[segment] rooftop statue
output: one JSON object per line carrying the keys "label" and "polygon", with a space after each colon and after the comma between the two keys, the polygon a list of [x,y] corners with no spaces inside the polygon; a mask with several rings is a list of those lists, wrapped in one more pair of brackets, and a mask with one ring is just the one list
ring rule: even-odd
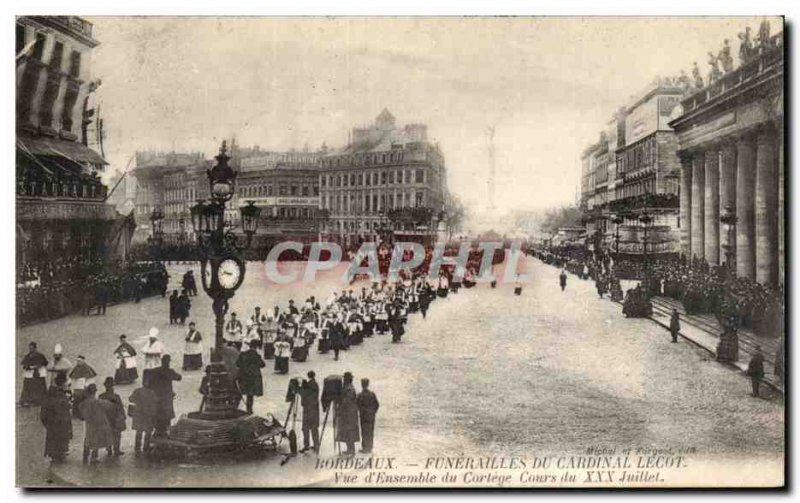
{"label": "rooftop statue", "polygon": [[722,72],[719,67],[718,62],[719,62],[718,57],[711,52],[708,52],[709,59],[708,63],[710,67],[710,70],[708,80],[709,84],[710,84],[720,79],[722,75]]}
{"label": "rooftop statue", "polygon": [[699,69],[697,61],[693,63],[692,74],[694,81],[694,87],[698,90],[704,88],[704,82]]}
{"label": "rooftop statue", "polygon": [[688,94],[690,91],[692,86],[689,78],[686,74],[684,70],[681,70],[680,75],[676,80],[678,87],[683,90],[684,94]]}
{"label": "rooftop statue", "polygon": [[750,33],[750,27],[746,27],[744,32],[740,32],[738,36],[740,40],[739,56],[740,60],[740,64],[746,63],[751,59],[753,52],[753,46]]}
{"label": "rooftop statue", "polygon": [[734,64],[733,59],[731,55],[731,49],[729,40],[725,38],[723,47],[720,51],[718,59],[721,62],[724,73],[729,73],[733,71]]}
{"label": "rooftop statue", "polygon": [[761,23],[759,27],[758,38],[758,42],[759,50],[762,54],[766,50],[770,48],[771,44],[770,37],[770,24],[768,20],[764,19]]}

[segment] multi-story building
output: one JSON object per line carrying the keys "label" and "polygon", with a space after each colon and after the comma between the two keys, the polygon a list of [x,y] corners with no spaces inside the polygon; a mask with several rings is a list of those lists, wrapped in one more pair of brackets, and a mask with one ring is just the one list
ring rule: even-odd
{"label": "multi-story building", "polygon": [[[239,207],[251,200],[262,209],[257,241],[266,243],[268,237],[290,237],[296,240],[312,240],[317,238],[321,219],[325,216],[319,210],[318,153],[264,151],[257,147],[241,148],[233,141],[231,145],[231,165],[237,172],[237,189],[225,219],[237,226],[240,218]],[[209,191],[206,171],[214,162],[206,159],[202,153],[176,153],[138,152],[136,156],[136,167],[131,173],[137,183],[134,214],[140,223],[135,240],[142,242],[152,234],[150,216],[155,208],[163,213],[162,230],[166,242],[179,243],[193,239],[189,209],[199,200],[209,199]]]}
{"label": "multi-story building", "polygon": [[[783,33],[769,38],[769,24],[761,24],[759,46],[748,49],[739,67],[721,75],[683,99],[674,113],[670,125],[676,130],[681,160],[680,174],[681,192],[680,200],[681,248],[685,256],[707,261],[712,266],[725,264],[740,277],[771,285],[784,284],[784,112],[783,108],[784,58]],[[727,231],[721,220],[724,215],[730,223]]]}
{"label": "multi-story building", "polygon": [[[676,135],[669,125],[670,114],[683,95],[683,90],[671,79],[656,79],[626,106],[619,109],[601,134],[599,141],[586,148],[582,155],[582,201],[587,223],[587,234],[596,244],[605,243],[606,247],[622,254],[637,255],[644,253],[644,226],[639,219],[645,212],[653,219],[648,228],[647,253],[678,253],[678,218],[679,166]],[[620,240],[616,242],[617,226],[612,223],[615,216],[624,220],[619,230]]]}
{"label": "multi-story building", "polygon": [[75,16],[23,16],[16,19],[16,204],[18,265],[60,257],[76,256],[105,258],[124,257],[129,243],[129,225],[122,225],[122,217],[105,200],[108,189],[101,181],[100,176],[107,164],[101,155],[87,147],[87,129],[94,119],[88,98],[98,84],[91,79],[91,51],[100,43],[93,38],[91,23]]}
{"label": "multi-story building", "polygon": [[257,148],[245,150],[232,148],[233,157],[233,162],[237,169],[237,190],[232,206],[234,214],[229,217],[235,221],[239,219],[238,208],[252,201],[262,209],[257,238],[260,244],[268,245],[278,239],[285,238],[307,242],[317,240],[322,225],[326,217],[326,213],[320,210],[320,192],[318,170],[318,161],[324,150],[317,152],[300,151],[280,152],[270,152],[262,151]]}
{"label": "multi-story building", "polygon": [[211,166],[202,153],[196,152],[192,153],[158,152],[137,152],[135,156],[136,164],[130,175],[135,179],[136,187],[134,215],[138,224],[135,239],[138,243],[145,241],[152,233],[150,217],[154,209],[163,212],[162,229],[166,238],[178,241],[186,240],[192,237],[192,231],[190,217],[190,208],[199,199],[206,199],[209,193],[204,170]]}
{"label": "multi-story building", "polygon": [[437,144],[428,140],[426,125],[414,124],[398,127],[391,113],[385,108],[371,125],[352,129],[349,142],[345,147],[322,156],[319,161],[320,175],[320,208],[330,214],[330,218],[324,227],[324,231],[329,238],[350,242],[372,238],[383,231],[408,237],[415,235],[424,237],[432,233],[444,202],[446,187],[446,175],[444,158]]}

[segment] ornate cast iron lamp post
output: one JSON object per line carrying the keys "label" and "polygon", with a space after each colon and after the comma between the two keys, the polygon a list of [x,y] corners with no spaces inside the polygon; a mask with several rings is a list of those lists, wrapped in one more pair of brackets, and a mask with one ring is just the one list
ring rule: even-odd
{"label": "ornate cast iron lamp post", "polygon": [[735,260],[735,243],[736,227],[738,220],[734,207],[730,205],[725,207],[723,214],[719,217],[726,237],[726,242],[723,246],[725,253],[725,257],[728,275],[732,277],[735,273],[736,269]]}
{"label": "ornate cast iron lamp post", "polygon": [[215,333],[214,346],[209,367],[209,387],[200,410],[181,417],[170,430],[169,446],[187,450],[222,450],[226,448],[247,446],[263,440],[263,436],[275,430],[273,423],[238,409],[237,398],[225,364],[222,359],[223,343],[223,327],[229,300],[243,283],[245,272],[244,250],[249,246],[257,229],[261,209],[250,200],[240,210],[244,242],[240,242],[240,237],[233,233],[234,226],[225,221],[226,203],[231,200],[235,193],[236,172],[229,166],[226,145],[223,141],[215,166],[207,171],[210,193],[210,201],[198,201],[190,210],[191,222],[196,238],[201,267],[201,280],[204,291],[212,300],[212,307],[215,317]]}

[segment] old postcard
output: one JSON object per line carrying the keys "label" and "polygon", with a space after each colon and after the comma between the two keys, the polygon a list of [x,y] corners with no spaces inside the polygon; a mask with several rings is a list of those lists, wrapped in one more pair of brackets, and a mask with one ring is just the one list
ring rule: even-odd
{"label": "old postcard", "polygon": [[226,488],[779,488],[785,485],[784,327],[785,289],[784,19],[777,17],[97,17],[38,15],[16,17],[16,478],[21,487]]}

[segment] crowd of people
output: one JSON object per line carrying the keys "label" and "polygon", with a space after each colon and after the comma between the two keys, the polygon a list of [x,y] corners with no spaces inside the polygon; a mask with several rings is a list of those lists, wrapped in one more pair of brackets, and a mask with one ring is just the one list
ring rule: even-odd
{"label": "crowd of people", "polygon": [[[290,366],[309,361],[312,351],[339,361],[341,354],[373,337],[391,335],[391,343],[401,343],[409,316],[418,312],[424,319],[432,302],[458,292],[462,285],[452,277],[453,269],[446,267],[438,279],[430,279],[421,271],[415,274],[406,271],[395,283],[383,279],[361,288],[336,291],[323,301],[310,296],[300,305],[291,300],[283,310],[276,306],[265,313],[257,306],[241,321],[234,311],[226,317],[219,360],[225,364],[232,406],[252,414],[255,400],[264,394],[262,371],[272,359],[275,374],[288,374]],[[22,362],[24,377],[20,405],[41,406],[40,417],[46,431],[45,455],[56,462],[64,461],[72,436],[72,418],[83,420],[85,424],[83,462],[97,462],[100,450],[106,449],[109,456],[122,456],[120,437],[130,424],[135,433],[134,449],[137,455],[149,453],[156,439],[168,437],[171,423],[175,417],[173,383],[182,379],[182,374],[172,368],[172,356],[159,337],[159,329],[152,327],[141,347],[135,348],[123,334],[113,352],[115,375],[103,379],[104,392],[99,394],[95,380],[98,376],[89,362],[79,354],[74,365],[64,355],[63,347],[57,345],[50,360],[32,342]],[[355,443],[361,441],[361,452],[371,453],[378,401],[366,378],[361,380],[362,392],[355,393],[352,373],[344,372],[338,384],[325,382],[321,395],[313,370],[295,388],[303,413],[302,425],[305,451],[319,452],[319,407],[333,402],[336,421],[336,441],[346,446],[342,456],[354,456]],[[182,372],[205,371],[199,390],[204,397],[200,407],[201,413],[211,385],[210,353],[204,349],[204,338],[194,322],[190,322],[184,339]],[[139,364],[143,367],[141,385],[132,392],[127,408],[114,390],[115,386],[131,384],[139,380]],[[193,275],[189,273],[182,279],[183,295],[196,294]]]}
{"label": "crowd of people", "polygon": [[651,259],[647,263],[627,261],[611,264],[606,255],[599,257],[578,248],[566,246],[537,249],[531,253],[544,262],[563,269],[583,279],[591,279],[596,281],[598,292],[609,291],[613,296],[618,287],[620,278],[636,277],[642,279],[641,284],[625,293],[624,314],[636,316],[649,316],[652,311],[650,300],[653,296],[665,296],[681,301],[688,315],[713,314],[723,326],[730,325],[751,329],[763,336],[776,337],[783,333],[784,305],[783,289],[766,286],[749,279],[730,275],[724,267],[710,267],[707,262],[698,260],[689,261],[684,257]]}
{"label": "crowd of people", "polygon": [[35,264],[26,264],[18,269],[16,293],[17,324],[21,326],[53,319],[79,312],[87,316],[93,314],[104,315],[108,305],[131,300],[138,302],[142,298],[153,295],[165,295],[169,276],[164,265],[158,262],[107,263],[97,260],[72,257]]}

